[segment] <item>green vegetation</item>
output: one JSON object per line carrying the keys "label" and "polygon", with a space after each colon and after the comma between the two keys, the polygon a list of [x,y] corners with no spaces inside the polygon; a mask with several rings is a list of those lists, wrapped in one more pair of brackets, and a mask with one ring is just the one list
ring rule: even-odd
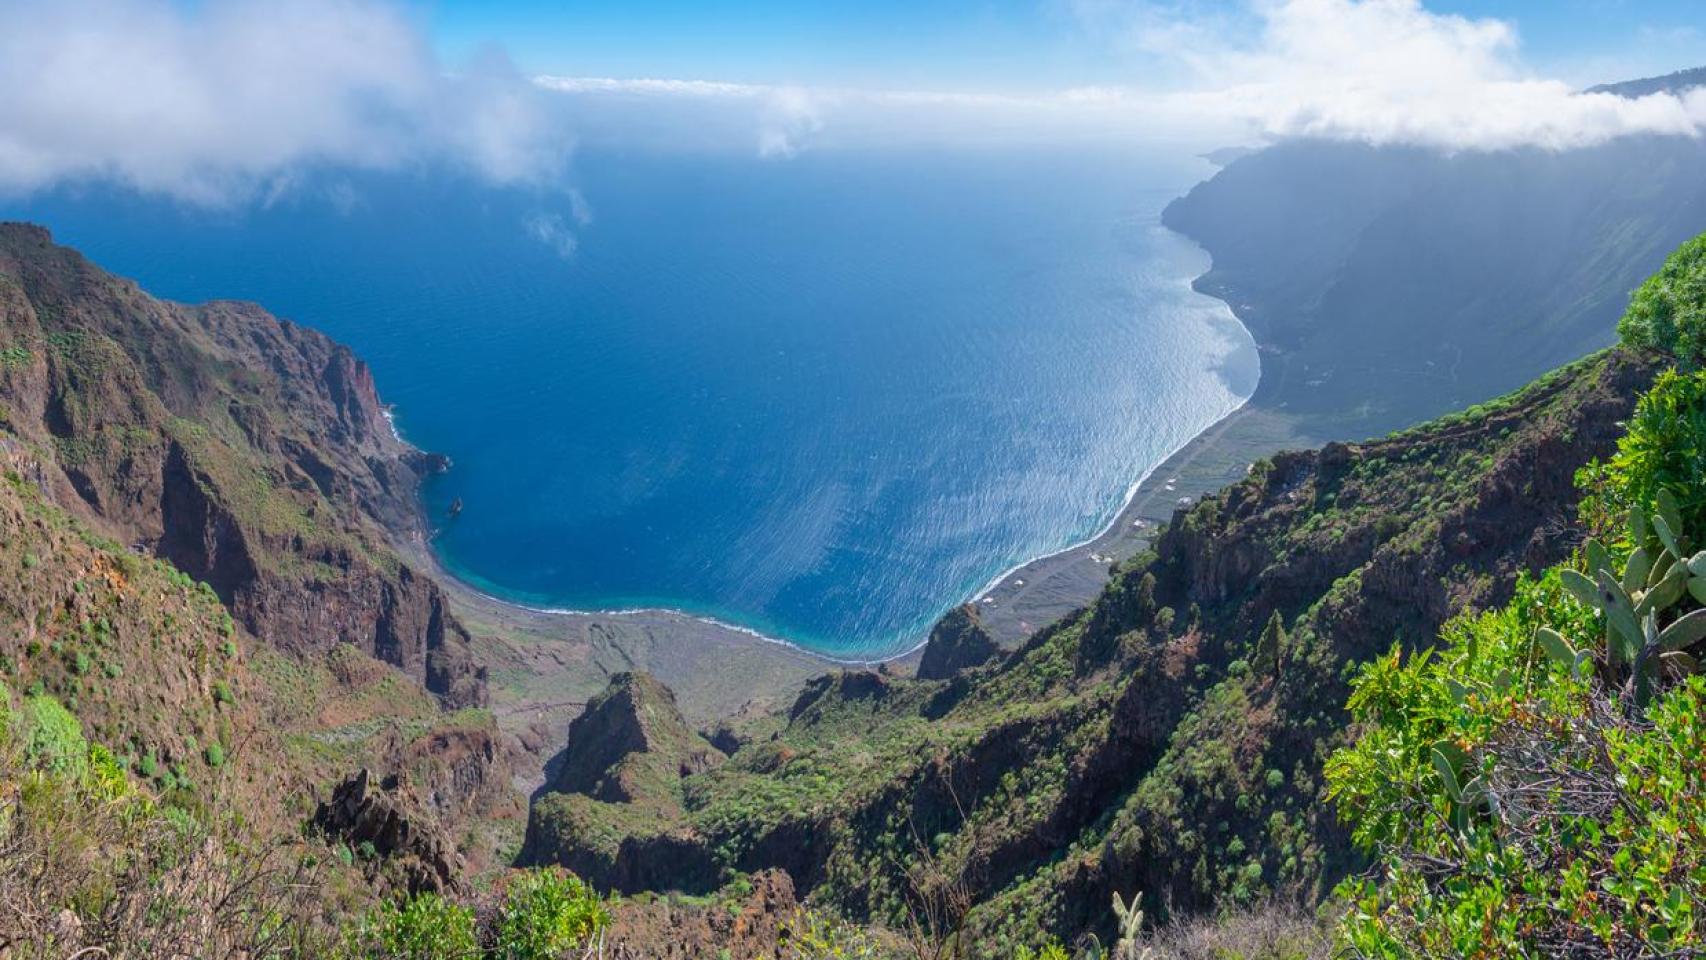
{"label": "green vegetation", "polygon": [[[122,762],[103,746],[88,743],[76,718],[50,697],[28,697],[20,709],[0,708],[0,873],[0,940],[19,958],[63,957],[105,945],[101,956],[128,957],[243,955],[261,959],[316,955],[324,930],[316,921],[310,898],[300,895],[320,880],[309,856],[257,837],[218,795],[188,808],[165,804],[129,779]],[[0,705],[11,697],[0,687]]]}
{"label": "green vegetation", "polygon": [[[1380,869],[1341,888],[1350,905],[1341,933],[1346,946],[1362,957],[1694,956],[1706,949],[1706,767],[1699,759],[1706,732],[1706,679],[1699,675],[1706,641],[1706,511],[1702,511],[1701,452],[1706,449],[1706,372],[1669,372],[1644,397],[1614,458],[1583,470],[1583,521],[1592,535],[1574,559],[1520,582],[1513,601],[1488,613],[1465,615],[1446,626],[1439,647],[1404,656],[1398,648],[1361,670],[1349,707],[1363,734],[1328,764],[1330,795]],[[1700,312],[1677,299],[1698,286],[1705,239],[1690,244],[1637,297],[1623,334],[1643,345],[1664,345],[1698,361]]]}
{"label": "green vegetation", "polygon": [[782,923],[782,929],[789,947],[789,960],[884,960],[889,956],[866,931],[822,911],[800,909]]}
{"label": "green vegetation", "polygon": [[26,698],[21,714],[22,734],[25,761],[51,774],[75,780],[86,775],[88,746],[78,720],[53,697],[38,694]]}
{"label": "green vegetation", "polygon": [[471,908],[448,901],[436,894],[425,893],[400,902],[383,904],[366,916],[350,934],[345,946],[346,956],[372,958],[376,960],[464,960],[481,955],[475,917]]}
{"label": "green vegetation", "polygon": [[593,891],[573,875],[559,870],[535,870],[512,875],[504,892],[496,924],[494,956],[500,960],[550,960],[581,949],[608,926],[610,918],[607,907]]}
{"label": "green vegetation", "polygon": [[352,925],[345,935],[342,958],[372,960],[554,960],[585,955],[586,950],[600,942],[610,920],[607,904],[577,878],[559,870],[518,871],[507,879],[496,911],[478,913],[470,906],[433,893],[423,893],[402,900],[382,903]]}
{"label": "green vegetation", "polygon": [[1579,478],[1590,494],[1588,523],[1598,532],[1616,525],[1618,519],[1636,508],[1649,509],[1658,502],[1661,490],[1675,499],[1681,529],[1706,530],[1706,373],[1662,372],[1653,389],[1642,397],[1615,456],[1604,464],[1594,463]]}
{"label": "green vegetation", "polygon": [[1618,325],[1619,335],[1626,344],[1658,350],[1675,357],[1688,369],[1706,361],[1706,234],[1686,243],[1670,256],[1663,268],[1639,287],[1633,296],[1628,310]]}

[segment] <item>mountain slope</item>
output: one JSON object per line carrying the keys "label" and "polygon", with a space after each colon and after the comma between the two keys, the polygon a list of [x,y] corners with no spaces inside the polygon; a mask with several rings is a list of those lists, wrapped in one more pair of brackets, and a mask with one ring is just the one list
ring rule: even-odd
{"label": "mountain slope", "polygon": [[[1140,892],[1181,912],[1250,899],[1280,887],[1324,884],[1351,866],[1345,840],[1320,798],[1322,760],[1342,739],[1349,668],[1399,642],[1424,645],[1455,611],[1503,602],[1518,571],[1536,569],[1570,552],[1575,468],[1611,450],[1621,421],[1655,370],[1651,360],[1611,351],[1564,368],[1512,397],[1380,441],[1277,456],[1256,466],[1247,479],[1175,516],[1151,554],[1124,566],[1092,608],[1042,631],[1004,660],[937,683],[861,672],[833,675],[811,685],[767,737],[748,742],[718,768],[683,778],[685,808],[653,862],[634,850],[623,874],[690,889],[716,883],[715,872],[669,873],[669,863],[710,861],[725,870],[786,869],[797,888],[859,917],[893,923],[944,889],[965,889],[978,906],[971,922],[993,944],[1100,928],[1110,892]],[[533,807],[529,836],[566,838],[569,847],[532,844],[540,860],[571,856],[577,832],[597,824],[567,820],[549,794]]]}
{"label": "mountain slope", "polygon": [[453,706],[484,702],[484,675],[468,654],[468,634],[450,613],[440,588],[398,558],[387,545],[387,529],[405,530],[412,522],[414,485],[431,462],[397,440],[386,422],[366,365],[319,333],[276,319],[250,304],[218,302],[192,307],[155,300],[130,283],[104,273],[36,227],[0,223],[0,426],[44,451],[44,485],[54,500],[125,542],[137,544],[212,586],[246,628],[284,651],[319,654],[346,642],[401,668]]}

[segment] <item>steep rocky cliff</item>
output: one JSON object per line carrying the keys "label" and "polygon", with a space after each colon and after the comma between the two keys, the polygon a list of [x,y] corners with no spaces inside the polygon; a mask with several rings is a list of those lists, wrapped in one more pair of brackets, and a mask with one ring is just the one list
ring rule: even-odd
{"label": "steep rocky cliff", "polygon": [[402,669],[452,706],[484,703],[485,676],[468,654],[468,632],[455,620],[439,587],[404,562],[387,546],[387,534],[411,532],[414,486],[432,461],[400,442],[388,426],[367,366],[342,345],[248,304],[221,302],[192,306],[161,302],[58,245],[38,226],[0,225],[0,427],[43,452],[43,486],[52,500],[122,541],[153,553],[211,587],[251,633],[288,652],[318,655],[346,642]]}
{"label": "steep rocky cliff", "polygon": [[[970,892],[974,923],[992,944],[1099,928],[1110,893],[1144,891],[1150,903],[1185,912],[1244,901],[1281,888],[1322,887],[1354,865],[1322,791],[1321,762],[1343,738],[1348,671],[1394,644],[1427,644],[1452,613],[1507,600],[1515,574],[1558,560],[1570,551],[1576,468],[1611,451],[1620,425],[1656,368],[1646,357],[1611,351],[1564,368],[1510,397],[1380,440],[1283,455],[1255,465],[1246,480],[1175,515],[1153,552],[1125,565],[1092,607],[1044,630],[994,666],[938,682],[847,672],[811,684],[772,736],[742,745],[725,765],[683,780],[684,811],[666,847],[628,849],[622,861],[574,863],[605,886],[706,889],[723,870],[785,869],[799,891],[876,921],[895,922],[942,881]],[[614,829],[622,804],[594,818],[564,794],[548,794],[534,806],[529,849],[534,860],[565,860],[563,841]],[[939,876],[928,883],[902,866],[927,853]]]}
{"label": "steep rocky cliff", "polygon": [[1630,290],[1658,267],[1668,253],[1706,226],[1706,144],[1692,137],[1629,137],[1586,149],[1443,153],[1426,149],[1319,141],[1289,141],[1238,158],[1165,209],[1164,222],[1204,246],[1214,263],[1197,287],[1227,301],[1263,347],[1262,377],[1252,404],[1302,421],[1309,436],[1348,440],[1400,428],[1517,388],[1545,371],[1611,344]]}

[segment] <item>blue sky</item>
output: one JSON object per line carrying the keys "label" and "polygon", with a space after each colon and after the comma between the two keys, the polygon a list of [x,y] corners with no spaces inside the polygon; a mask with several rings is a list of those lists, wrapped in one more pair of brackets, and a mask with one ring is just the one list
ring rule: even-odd
{"label": "blue sky", "polygon": [[[599,0],[429,0],[423,9],[436,43],[453,60],[486,43],[497,43],[528,71],[575,75],[711,79],[759,83],[837,84],[891,88],[1008,90],[1144,81],[1150,65],[1121,43],[1116,16],[1143,7],[1172,9],[1197,18],[1224,17],[1235,23],[1249,0],[945,0],[649,0],[640,3]],[[1425,0],[1429,11],[1514,22],[1522,42],[1522,61],[1536,70],[1581,84],[1706,64],[1706,13],[1700,0]]]}

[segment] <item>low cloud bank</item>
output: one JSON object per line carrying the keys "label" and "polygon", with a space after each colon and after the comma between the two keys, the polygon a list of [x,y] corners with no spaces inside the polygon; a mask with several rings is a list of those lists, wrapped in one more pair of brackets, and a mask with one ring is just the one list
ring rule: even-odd
{"label": "low cloud bank", "polygon": [[305,169],[393,169],[421,163],[446,163],[498,183],[544,183],[559,173],[570,145],[564,125],[550,113],[546,96],[495,54],[452,71],[435,59],[418,24],[395,6],[374,0],[236,0],[187,5],[141,0],[0,0],[0,191],[24,192],[63,182],[105,180],[199,204],[220,205],[275,195]]}
{"label": "low cloud bank", "polygon": [[[654,116],[657,130],[689,124],[721,129],[730,143],[743,138],[763,155],[785,157],[816,144],[858,144],[886,138],[903,141],[1194,140],[1204,144],[1312,137],[1459,150],[1570,149],[1642,134],[1700,136],[1706,132],[1706,89],[1633,98],[1580,91],[1562,81],[1537,75],[1523,65],[1517,27],[1504,21],[1433,13],[1419,0],[1244,0],[1230,5],[1079,0],[1082,29],[1130,56],[1134,72],[1156,78],[1151,84],[1084,87],[1029,95],[764,86],[699,80],[539,77],[540,87],[573,97],[592,128],[617,136],[647,129],[640,116]],[[626,130],[600,123],[599,103],[622,102]]]}

